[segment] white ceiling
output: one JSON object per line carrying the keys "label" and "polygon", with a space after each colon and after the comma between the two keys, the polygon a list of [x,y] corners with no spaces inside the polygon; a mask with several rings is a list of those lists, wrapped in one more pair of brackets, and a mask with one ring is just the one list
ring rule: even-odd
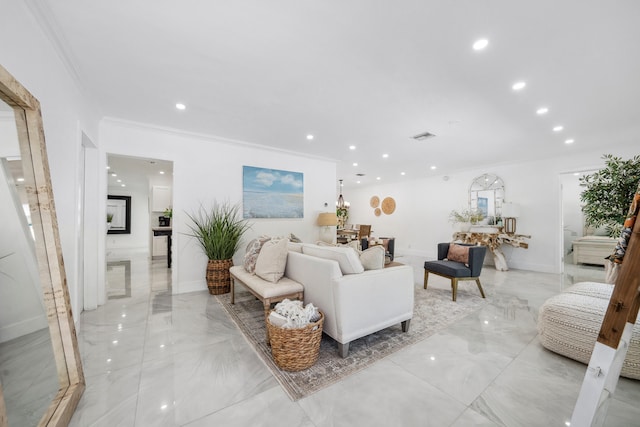
{"label": "white ceiling", "polygon": [[[472,166],[551,157],[581,150],[601,149],[604,153],[615,144],[637,143],[640,135],[640,2],[631,0],[450,1],[409,0],[393,2],[365,0],[246,0],[224,1],[171,0],[103,1],[69,0],[30,0],[31,8],[64,46],[64,54],[85,90],[105,115],[338,159],[338,178],[345,178],[345,188],[354,185],[357,173],[364,173],[363,186],[379,176],[383,182],[448,173]],[[470,46],[478,38],[489,38],[487,50],[476,53]],[[411,136],[428,131],[438,136],[423,142],[414,141]],[[522,92],[514,92],[510,86],[520,79],[528,83]],[[547,116],[535,115],[539,106],[549,106]],[[176,111],[175,102],[186,103],[186,111]],[[551,131],[556,124],[565,126],[561,133]],[[563,143],[568,138],[576,139],[573,145]]]}

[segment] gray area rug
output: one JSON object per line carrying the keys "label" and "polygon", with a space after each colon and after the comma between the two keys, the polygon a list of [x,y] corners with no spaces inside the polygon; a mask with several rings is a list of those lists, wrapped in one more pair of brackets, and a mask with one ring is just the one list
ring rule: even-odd
{"label": "gray area rug", "polygon": [[229,314],[290,397],[294,401],[309,395],[369,366],[379,360],[407,346],[422,340],[441,330],[483,306],[487,300],[470,293],[459,293],[456,303],[451,301],[451,290],[431,289],[425,290],[420,287],[416,288],[414,313],[408,333],[403,333],[399,324],[351,342],[348,357],[343,359],[339,355],[336,341],[324,334],[321,342],[319,360],[310,368],[297,372],[289,372],[281,369],[275,364],[265,338],[265,324],[262,303],[246,291],[237,288],[235,305],[230,305],[230,294],[215,296]]}

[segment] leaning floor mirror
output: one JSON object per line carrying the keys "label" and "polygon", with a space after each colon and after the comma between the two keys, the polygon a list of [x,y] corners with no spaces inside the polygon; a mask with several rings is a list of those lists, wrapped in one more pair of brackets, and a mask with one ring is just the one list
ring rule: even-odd
{"label": "leaning floor mirror", "polygon": [[0,65],[0,215],[3,223],[0,229],[0,427],[12,426],[67,426],[84,390],[85,385],[62,256],[39,102],[6,70]]}

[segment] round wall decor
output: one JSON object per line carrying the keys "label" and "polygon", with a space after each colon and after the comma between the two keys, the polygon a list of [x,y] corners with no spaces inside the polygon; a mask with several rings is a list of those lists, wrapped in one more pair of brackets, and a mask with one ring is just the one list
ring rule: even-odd
{"label": "round wall decor", "polygon": [[390,215],[394,212],[396,208],[396,204],[395,200],[391,197],[385,197],[387,198],[383,199],[381,207],[382,207],[382,210],[385,214]]}
{"label": "round wall decor", "polygon": [[376,208],[379,206],[380,200],[378,196],[372,196],[370,200],[370,205],[372,208]]}
{"label": "round wall decor", "polygon": [[374,212],[375,216],[380,216],[381,214],[381,209],[379,208],[375,208]]}

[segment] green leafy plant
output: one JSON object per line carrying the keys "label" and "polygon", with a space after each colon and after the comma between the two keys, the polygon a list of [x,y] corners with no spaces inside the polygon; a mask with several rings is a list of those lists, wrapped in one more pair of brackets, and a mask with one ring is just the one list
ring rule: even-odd
{"label": "green leafy plant", "polygon": [[631,202],[640,181],[640,156],[635,156],[631,159],[627,160],[608,154],[603,156],[606,167],[594,173],[580,178],[580,184],[586,188],[581,194],[581,200],[584,204],[582,208],[586,224],[596,228],[605,227],[610,237],[619,237],[622,229],[623,224]]}
{"label": "green leafy plant", "polygon": [[172,208],[168,207],[170,208],[165,209],[164,213],[163,211],[163,216],[170,218],[172,218],[172,214],[173,212]]}
{"label": "green leafy plant", "polygon": [[471,223],[475,224],[482,220],[484,217],[481,211],[472,209],[459,210],[461,211],[452,210],[449,215],[449,222],[453,224],[458,223]]}
{"label": "green leafy plant", "polygon": [[202,206],[193,214],[187,214],[192,223],[189,227],[191,231],[188,235],[197,239],[201,246],[204,252],[210,260],[224,260],[231,259],[238,249],[242,235],[251,227],[247,220],[241,218],[240,211],[240,204],[232,205],[228,203],[219,204],[215,202],[213,207],[207,210]]}
{"label": "green leafy plant", "polygon": [[114,215],[113,213],[107,213],[107,223],[111,223],[113,219]]}

